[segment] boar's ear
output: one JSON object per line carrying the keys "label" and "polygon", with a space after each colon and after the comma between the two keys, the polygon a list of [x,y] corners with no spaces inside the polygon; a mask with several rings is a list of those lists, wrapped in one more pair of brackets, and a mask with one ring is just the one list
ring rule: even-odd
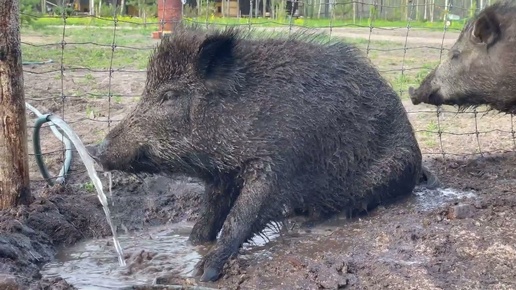
{"label": "boar's ear", "polygon": [[235,37],[233,33],[220,33],[222,34],[211,35],[206,38],[200,46],[198,52],[198,57],[196,65],[196,71],[203,80],[210,81],[227,78],[233,69],[233,61],[234,63],[233,53],[235,41]]}
{"label": "boar's ear", "polygon": [[472,40],[476,43],[480,43],[487,44],[487,46],[491,46],[493,44],[497,41],[501,34],[500,23],[496,15],[493,11],[486,11],[474,22],[472,30]]}

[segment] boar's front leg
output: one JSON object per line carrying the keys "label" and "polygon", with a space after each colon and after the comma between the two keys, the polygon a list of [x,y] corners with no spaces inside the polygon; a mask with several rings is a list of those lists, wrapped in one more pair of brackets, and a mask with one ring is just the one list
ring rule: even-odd
{"label": "boar's front leg", "polygon": [[228,214],[236,199],[239,190],[233,182],[228,180],[218,179],[215,182],[207,184],[205,189],[205,193],[203,197],[203,202],[200,215],[189,236],[189,240],[192,244],[197,245],[215,241],[218,233],[221,229]]}
{"label": "boar's front leg", "polygon": [[262,230],[266,224],[271,219],[264,216],[265,212],[271,212],[276,204],[270,204],[275,182],[274,175],[269,164],[262,161],[253,161],[245,167],[242,174],[243,182],[242,190],[224,223],[220,237],[210,251],[196,266],[195,276],[201,276],[200,281],[204,282],[218,280],[222,271],[224,265],[231,256],[237,253],[240,247],[254,232]]}

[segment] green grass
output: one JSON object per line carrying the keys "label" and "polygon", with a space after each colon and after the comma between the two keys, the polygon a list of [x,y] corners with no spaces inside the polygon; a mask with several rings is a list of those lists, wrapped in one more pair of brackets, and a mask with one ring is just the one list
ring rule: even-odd
{"label": "green grass", "polygon": [[[71,16],[65,18],[65,19],[59,16],[39,16],[37,17],[33,17],[30,23],[24,24],[25,27],[31,27],[35,29],[51,26],[62,26],[66,24],[66,26],[81,26],[104,27],[113,27],[115,23],[115,18],[111,17]],[[146,25],[155,26],[159,21],[157,17],[147,18],[145,21],[143,18],[133,17],[128,17],[116,16],[116,22],[117,26],[140,28]]]}
{"label": "green grass", "polygon": [[95,187],[92,182],[86,182],[81,185],[81,186],[83,189],[89,193],[91,193],[95,192]]}
{"label": "green grass", "polygon": [[439,131],[446,131],[448,127],[441,124],[440,125],[434,120],[426,120],[424,121],[428,123],[427,124],[423,131],[418,132],[420,142],[424,143],[427,147],[437,147],[438,145],[438,141],[437,137],[439,133]]}
{"label": "green grass", "polygon": [[[313,28],[338,27],[403,27],[409,25],[413,28],[422,28],[434,30],[443,30],[444,26],[442,21],[431,22],[425,21],[398,21],[372,20],[365,18],[354,21],[351,19],[314,19],[306,18],[290,19],[286,17],[281,19],[263,18],[242,18],[216,17],[212,15],[208,17],[203,16],[199,17],[184,17],[183,21],[194,23],[205,23],[217,25],[247,25],[266,27],[289,26],[289,25]],[[117,26],[137,28],[147,26],[154,27],[159,26],[159,20],[156,16],[145,19],[136,17],[125,17],[121,16],[113,17],[104,17],[74,16],[65,18],[59,17],[45,16],[32,19],[30,26],[34,28],[41,28],[51,26],[61,26],[65,24],[69,26],[111,27],[115,26],[115,20]],[[464,20],[451,22],[449,29],[454,30],[461,30],[464,24]]]}
{"label": "green grass", "polygon": [[22,41],[26,35],[30,42],[30,37],[48,37],[48,41],[43,44],[30,45],[22,43],[22,53],[23,61],[45,61],[50,59],[60,63],[62,59],[66,66],[83,67],[94,69],[125,68],[140,69],[144,69],[147,64],[148,58],[155,43],[150,37],[152,29],[146,29],[124,30],[117,31],[115,42],[116,46],[113,54],[113,30],[94,27],[75,28],[65,29],[64,41],[65,39],[64,52],[61,45],[62,39],[63,29],[56,27],[46,27],[39,29],[32,29],[26,28],[22,29]]}
{"label": "green grass", "polygon": [[[53,60],[59,63],[62,59],[65,66],[82,67],[93,69],[124,68],[139,69],[145,69],[152,49],[156,45],[156,41],[151,38],[151,34],[156,28],[120,29],[116,31],[115,40],[116,47],[113,53],[113,29],[104,29],[92,26],[65,28],[53,26],[22,28],[22,40],[27,39],[22,45],[23,60],[27,62]],[[366,47],[368,40],[359,38],[344,39],[350,43],[358,45],[362,48]],[[394,47],[398,44],[387,41],[374,41],[370,44],[375,47]],[[44,43],[35,43],[30,38],[37,37],[44,38]],[[63,31],[65,40],[64,52],[62,48]],[[34,43],[32,46],[26,43]],[[110,62],[113,54],[113,62]]]}
{"label": "green grass", "polygon": [[[413,21],[409,22],[405,21],[396,21],[374,20],[365,19],[353,21],[352,19],[347,20],[335,19],[312,19],[306,18],[277,20],[260,18],[254,18],[250,19],[246,18],[224,18],[210,17],[207,21],[206,18],[198,17],[200,18],[188,18],[186,21],[203,23],[227,25],[245,25],[260,26],[270,27],[279,26],[288,26],[290,25],[303,27],[314,28],[343,27],[391,27],[403,28],[409,25],[413,28],[422,28],[434,30],[443,30],[444,26],[442,22],[431,22]],[[458,21],[452,23],[448,29],[455,30],[461,30],[465,22],[462,21]]]}

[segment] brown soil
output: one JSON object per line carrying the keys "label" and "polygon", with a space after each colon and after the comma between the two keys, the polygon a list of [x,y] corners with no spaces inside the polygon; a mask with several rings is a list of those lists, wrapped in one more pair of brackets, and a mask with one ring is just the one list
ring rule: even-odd
{"label": "brown soil", "polygon": [[[232,289],[376,289],[383,287],[394,289],[516,289],[516,156],[514,149],[513,120],[508,116],[493,114],[455,114],[453,108],[447,108],[437,120],[435,108],[425,106],[413,106],[407,100],[406,105],[428,164],[436,173],[446,187],[474,192],[477,197],[448,202],[429,209],[414,206],[410,199],[377,209],[362,217],[342,222],[337,226],[322,225],[311,228],[295,228],[292,233],[270,243],[265,256],[246,250],[230,262],[221,281],[203,286]],[[88,179],[76,153],[68,186],[46,188],[32,155],[30,159],[32,187],[36,199],[32,204],[0,213],[0,289],[74,289],[67,282],[59,278],[41,279],[39,268],[53,259],[58,247],[70,245],[82,239],[103,237],[111,234],[98,199],[87,185]],[[66,71],[61,84],[59,66],[51,64],[25,68],[25,87],[28,102],[43,113],[53,112],[64,118],[87,145],[99,141],[109,128],[130,111],[143,87],[145,73],[114,72],[111,81],[111,93],[122,97],[112,99],[109,105],[104,96],[96,98],[91,93],[107,94],[110,81],[108,72]],[[117,225],[129,231],[185,220],[194,220],[203,185],[186,177],[146,177],[146,182],[130,176],[115,175],[114,188],[114,218]],[[403,59],[405,69],[419,66],[418,60],[439,61],[439,51],[427,47],[412,50],[404,56],[402,50],[383,52],[371,57],[378,67],[387,74],[390,70],[398,74]],[[45,125],[42,143],[46,163],[51,173],[56,175],[63,162],[62,146]],[[427,44],[438,43],[435,35],[417,35]],[[338,31],[354,37],[359,34],[367,38],[363,30]],[[32,132],[29,128],[29,149],[32,154]],[[440,136],[430,131],[438,130],[437,123],[444,132]],[[410,36],[408,41],[419,46]],[[483,133],[474,134],[476,128]]]}

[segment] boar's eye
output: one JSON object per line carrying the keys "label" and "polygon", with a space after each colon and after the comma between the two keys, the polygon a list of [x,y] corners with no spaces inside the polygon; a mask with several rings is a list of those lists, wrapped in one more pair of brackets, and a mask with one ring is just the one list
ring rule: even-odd
{"label": "boar's eye", "polygon": [[174,100],[178,98],[179,97],[179,93],[175,91],[167,91],[163,93],[160,98],[160,102],[162,105],[162,103],[170,100]]}
{"label": "boar's eye", "polygon": [[460,51],[456,50],[452,50],[451,54],[452,53],[451,59],[456,60],[454,59],[458,59],[460,55]]}

